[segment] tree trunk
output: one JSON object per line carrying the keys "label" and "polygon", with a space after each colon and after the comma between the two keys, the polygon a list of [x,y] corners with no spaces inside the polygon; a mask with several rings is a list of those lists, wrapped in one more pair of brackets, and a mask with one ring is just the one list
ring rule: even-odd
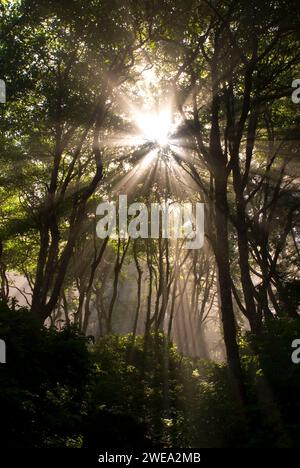
{"label": "tree trunk", "polygon": [[215,184],[215,199],[216,221],[216,261],[218,269],[220,296],[221,315],[228,363],[230,373],[236,397],[243,408],[245,402],[245,390],[240,362],[239,351],[237,341],[237,333],[231,291],[231,281],[229,257],[228,226],[226,182],[225,178],[221,179],[216,179]]}

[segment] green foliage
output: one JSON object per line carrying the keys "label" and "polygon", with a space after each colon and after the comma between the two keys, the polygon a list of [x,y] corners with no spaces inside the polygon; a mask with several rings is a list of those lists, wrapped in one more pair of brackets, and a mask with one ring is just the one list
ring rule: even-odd
{"label": "green foliage", "polygon": [[145,441],[150,440],[156,446],[189,446],[189,441],[186,436],[189,432],[188,420],[185,416],[189,403],[188,399],[189,387],[192,382],[192,370],[190,362],[179,355],[173,345],[167,343],[166,339],[162,334],[149,336],[147,344],[147,351],[146,355],[144,337],[137,337],[133,345],[131,335],[123,336],[110,336],[101,340],[92,352],[96,367],[95,384],[92,399],[95,411],[104,409],[115,415],[121,414],[129,417],[144,428],[145,434]]}
{"label": "green foliage", "polygon": [[84,396],[89,375],[91,371],[91,366],[85,338],[81,337],[74,328],[67,328],[60,332],[42,327],[37,319],[26,308],[16,309],[1,303],[0,308],[0,337],[5,340],[7,349],[7,363],[0,366],[0,378],[1,396],[0,394],[2,443],[9,447],[32,447],[63,446],[67,445],[69,439],[78,440],[80,427],[80,422],[84,408]]}
{"label": "green foliage", "polygon": [[7,342],[7,363],[0,366],[1,439],[7,447],[116,447],[120,448],[203,447],[298,447],[300,432],[299,424],[300,408],[298,397],[300,390],[300,367],[291,361],[291,342],[300,336],[300,321],[290,319],[272,320],[265,323],[259,337],[247,334],[240,338],[243,371],[246,385],[248,402],[245,418],[241,414],[232,392],[227,365],[203,361],[194,362],[181,356],[163,334],[151,334],[148,338],[116,335],[106,336],[93,346],[72,327],[65,328],[61,331],[43,326],[27,309],[1,303],[0,309],[0,337]]}
{"label": "green foliage", "polygon": [[[291,347],[293,340],[300,338],[300,323],[299,319],[279,319],[267,321],[258,337],[249,334],[247,337],[249,348],[256,351],[256,360],[246,359],[245,365],[249,374],[251,368],[256,370],[255,383],[256,387],[252,386],[253,392],[261,389],[261,383],[268,384],[268,398],[272,400],[279,413],[279,422],[281,429],[285,436],[286,442],[289,446],[299,446],[300,434],[299,420],[300,416],[300,404],[299,400],[300,388],[300,365],[292,362],[291,356],[294,349]],[[272,433],[272,430],[266,425],[267,430]],[[268,442],[274,444],[274,440]]]}
{"label": "green foliage", "polygon": [[197,388],[194,398],[193,417],[192,421],[193,427],[192,435],[193,439],[192,446],[197,447],[219,447],[242,446],[245,435],[245,430],[239,413],[238,406],[235,400],[230,383],[227,366],[208,362],[201,362],[199,368],[199,373],[193,378],[196,380]]}

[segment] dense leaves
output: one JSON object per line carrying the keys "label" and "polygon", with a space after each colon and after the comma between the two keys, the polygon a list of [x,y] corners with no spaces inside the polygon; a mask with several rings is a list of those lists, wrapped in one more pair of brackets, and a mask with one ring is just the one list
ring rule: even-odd
{"label": "dense leaves", "polygon": [[[7,364],[0,366],[2,439],[7,447],[105,447],[132,448],[137,446],[147,448],[170,447],[216,447],[299,446],[299,432],[298,423],[300,408],[298,400],[300,376],[300,367],[292,363],[290,342],[300,334],[299,321],[286,320],[268,323],[264,328],[259,339],[249,335],[241,337],[242,361],[248,392],[247,425],[245,426],[231,388],[227,366],[214,364],[204,361],[193,361],[182,357],[163,335],[151,336],[147,358],[144,352],[144,341],[139,336],[133,345],[131,336],[110,335],[95,345],[84,338],[73,328],[66,328],[59,332],[55,329],[42,327],[27,309],[10,308],[2,303],[1,308],[0,334],[6,341],[8,350]],[[263,407],[268,397],[269,409]]]}

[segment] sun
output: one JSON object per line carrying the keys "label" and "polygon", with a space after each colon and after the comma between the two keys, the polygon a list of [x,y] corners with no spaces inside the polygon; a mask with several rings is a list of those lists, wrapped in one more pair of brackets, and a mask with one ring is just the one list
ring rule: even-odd
{"label": "sun", "polygon": [[144,139],[156,144],[160,147],[164,147],[168,145],[171,131],[172,123],[172,119],[170,110],[167,107],[158,111],[150,112],[136,112],[135,119],[136,123],[140,130]]}

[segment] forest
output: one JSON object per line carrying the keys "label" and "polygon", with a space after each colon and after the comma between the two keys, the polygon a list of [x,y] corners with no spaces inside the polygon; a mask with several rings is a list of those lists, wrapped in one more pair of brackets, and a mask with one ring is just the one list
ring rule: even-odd
{"label": "forest", "polygon": [[1,445],[12,448],[174,448],[300,448],[300,28],[299,1],[288,0],[0,0],[0,379]]}

